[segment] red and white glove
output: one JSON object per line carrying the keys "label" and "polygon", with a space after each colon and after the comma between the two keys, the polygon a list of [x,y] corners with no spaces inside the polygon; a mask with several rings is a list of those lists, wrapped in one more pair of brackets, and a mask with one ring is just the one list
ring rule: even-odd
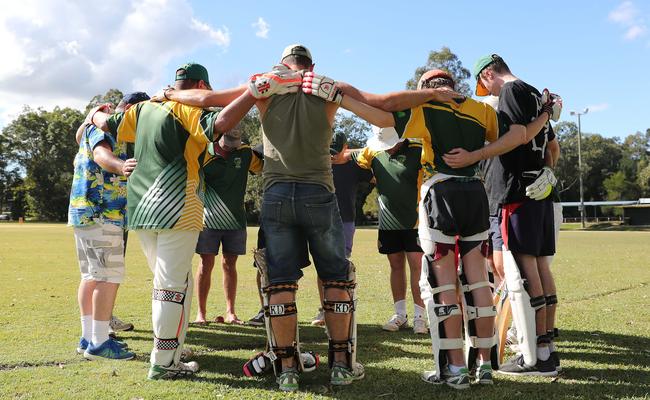
{"label": "red and white glove", "polygon": [[280,95],[290,93],[297,93],[301,86],[302,82],[302,74],[298,71],[294,71],[282,64],[278,64],[269,72],[262,74],[256,74],[250,77],[249,90],[254,97],[258,99],[264,99],[276,94]]}
{"label": "red and white glove", "polygon": [[562,99],[558,94],[550,93],[548,89],[544,89],[542,93],[542,111],[549,114],[549,119],[557,122],[560,117],[562,109]]}
{"label": "red and white glove", "polygon": [[306,72],[304,75],[302,85],[302,89],[304,93],[317,96],[327,101],[333,102],[340,104],[343,98],[343,94],[336,84],[336,81],[328,77],[310,72]]}

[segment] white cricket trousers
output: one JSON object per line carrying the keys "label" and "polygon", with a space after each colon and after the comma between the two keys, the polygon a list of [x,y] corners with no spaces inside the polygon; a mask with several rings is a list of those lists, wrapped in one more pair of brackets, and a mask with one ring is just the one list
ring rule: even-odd
{"label": "white cricket trousers", "polygon": [[148,264],[154,275],[153,282],[152,305],[152,318],[154,338],[154,344],[150,359],[151,364],[165,366],[176,365],[180,360],[182,348],[186,335],[192,296],[192,260],[200,231],[146,230],[137,230],[142,249],[147,259]]}

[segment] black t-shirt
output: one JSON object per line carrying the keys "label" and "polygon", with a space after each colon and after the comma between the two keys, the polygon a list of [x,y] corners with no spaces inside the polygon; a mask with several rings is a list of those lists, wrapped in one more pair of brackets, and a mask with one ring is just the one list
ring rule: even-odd
{"label": "black t-shirt", "polygon": [[[523,201],[528,199],[525,194],[525,188],[535,180],[536,172],[542,169],[545,164],[544,159],[546,147],[549,141],[553,140],[555,136],[548,122],[543,129],[529,142],[514,149],[482,165],[485,178],[486,190],[490,204],[490,213],[494,216],[499,205]],[[500,135],[506,134],[512,124],[526,125],[536,119],[542,112],[541,94],[536,88],[520,80],[516,80],[503,85],[499,97],[498,113],[500,130]]]}
{"label": "black t-shirt", "polygon": [[354,161],[350,161],[344,164],[340,164],[332,165],[332,170],[336,196],[341,218],[343,222],[354,222],[356,217],[356,195],[359,182],[364,181],[370,181],[372,174],[369,170],[365,170],[361,168]]}

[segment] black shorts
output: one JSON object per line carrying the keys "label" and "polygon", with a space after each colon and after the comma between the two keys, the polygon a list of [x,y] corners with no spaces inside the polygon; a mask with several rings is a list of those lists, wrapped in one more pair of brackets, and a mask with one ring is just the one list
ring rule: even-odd
{"label": "black shorts", "polygon": [[421,248],[418,244],[418,233],[417,229],[412,229],[408,230],[378,230],[378,249],[380,254],[391,254],[401,252],[422,252]]}
{"label": "black shorts", "polygon": [[238,255],[242,255],[246,254],[246,244],[247,234],[246,229],[236,230],[224,230],[208,228],[205,228],[200,234],[197,242],[196,249],[196,254],[212,254],[217,255],[221,246],[224,254]]}
{"label": "black shorts", "polygon": [[501,230],[504,242],[510,252],[535,256],[549,256],[554,255],[555,249],[554,212],[553,203],[549,198],[541,201],[531,200],[517,203],[505,204],[502,207],[502,211]]}
{"label": "black shorts", "polygon": [[501,232],[501,220],[502,214],[500,206],[496,216],[490,216],[489,219],[490,225],[488,234],[489,250],[490,255],[494,251],[502,251],[503,246],[504,242]]}
{"label": "black shorts", "polygon": [[423,202],[424,210],[428,218],[427,222],[431,238],[426,239],[441,243],[456,243],[456,236],[460,236],[460,240],[486,240],[489,226],[489,209],[487,197],[484,187],[481,181],[477,179],[452,178],[434,184],[427,194]]}

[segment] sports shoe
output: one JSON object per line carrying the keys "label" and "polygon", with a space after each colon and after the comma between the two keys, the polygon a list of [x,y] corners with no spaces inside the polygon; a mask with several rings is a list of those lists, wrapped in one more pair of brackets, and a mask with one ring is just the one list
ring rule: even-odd
{"label": "sports shoe", "polygon": [[194,361],[189,362],[180,362],[177,364],[166,367],[159,365],[151,365],[147,377],[150,380],[170,380],[180,378],[190,377],[199,371],[199,364]]}
{"label": "sports shoe", "polygon": [[87,347],[83,354],[84,358],[91,360],[105,359],[124,360],[129,360],[135,357],[134,353],[126,350],[123,346],[124,344],[113,339],[109,339],[97,347],[91,341]]}
{"label": "sports shoe", "polygon": [[461,368],[457,374],[452,374],[448,367],[445,367],[441,375],[441,377],[444,383],[453,388],[459,390],[468,389],[470,386],[470,378],[469,371],[466,367]]}
{"label": "sports shoe", "polygon": [[247,323],[252,326],[259,327],[264,326],[265,322],[264,311],[263,309],[260,309],[256,315],[249,319]]}
{"label": "sports shoe", "polygon": [[382,329],[386,331],[395,332],[408,327],[408,320],[407,316],[405,316],[398,314],[394,314],[388,321],[387,323],[382,326]]}
{"label": "sports shoe", "polygon": [[109,324],[110,329],[114,331],[114,332],[119,331],[130,331],[134,329],[134,325],[131,323],[127,323],[112,315]]}
{"label": "sports shoe", "polygon": [[512,351],[516,353],[518,352],[519,348],[518,349],[518,344],[517,331],[515,326],[514,325],[510,327],[506,333],[506,339],[505,343],[508,348]]}
{"label": "sports shoe", "polygon": [[357,378],[352,370],[348,368],[344,363],[334,362],[331,371],[331,376],[330,381],[331,385],[341,386],[342,385],[347,385],[351,384],[355,380],[363,377]]}
{"label": "sports shoe", "polygon": [[[89,343],[85,338],[81,337],[77,348],[76,350],[78,354],[82,354],[83,355],[89,344]],[[128,345],[124,342],[122,342],[117,340],[113,340],[116,342],[124,349],[128,349]]]}
{"label": "sports shoe", "polygon": [[312,326],[324,326],[325,324],[325,319],[324,310],[321,308],[319,308],[318,314],[314,317],[311,323]]}
{"label": "sports shoe", "polygon": [[499,368],[498,372],[507,375],[545,376],[550,377],[557,376],[558,373],[553,360],[550,356],[547,360],[543,361],[538,358],[535,366],[530,366],[525,364],[523,354],[518,354]]}
{"label": "sports shoe", "polygon": [[490,364],[484,364],[477,368],[476,370],[475,383],[485,385],[493,385],[493,372],[492,368]]}
{"label": "sports shoe", "polygon": [[555,366],[555,368],[557,372],[561,372],[562,370],[562,368],[560,364],[560,360],[559,355],[557,351],[552,351],[550,354],[550,358]]}
{"label": "sports shoe", "polygon": [[415,318],[413,321],[413,330],[415,334],[428,334],[429,332],[425,320],[421,318]]}
{"label": "sports shoe", "polygon": [[288,368],[281,373],[276,380],[278,384],[281,391],[289,392],[298,390],[299,386],[299,375],[297,369],[293,368]]}
{"label": "sports shoe", "polygon": [[186,360],[194,356],[194,352],[189,348],[185,347],[183,347],[181,351],[181,354],[180,359],[182,360]]}

